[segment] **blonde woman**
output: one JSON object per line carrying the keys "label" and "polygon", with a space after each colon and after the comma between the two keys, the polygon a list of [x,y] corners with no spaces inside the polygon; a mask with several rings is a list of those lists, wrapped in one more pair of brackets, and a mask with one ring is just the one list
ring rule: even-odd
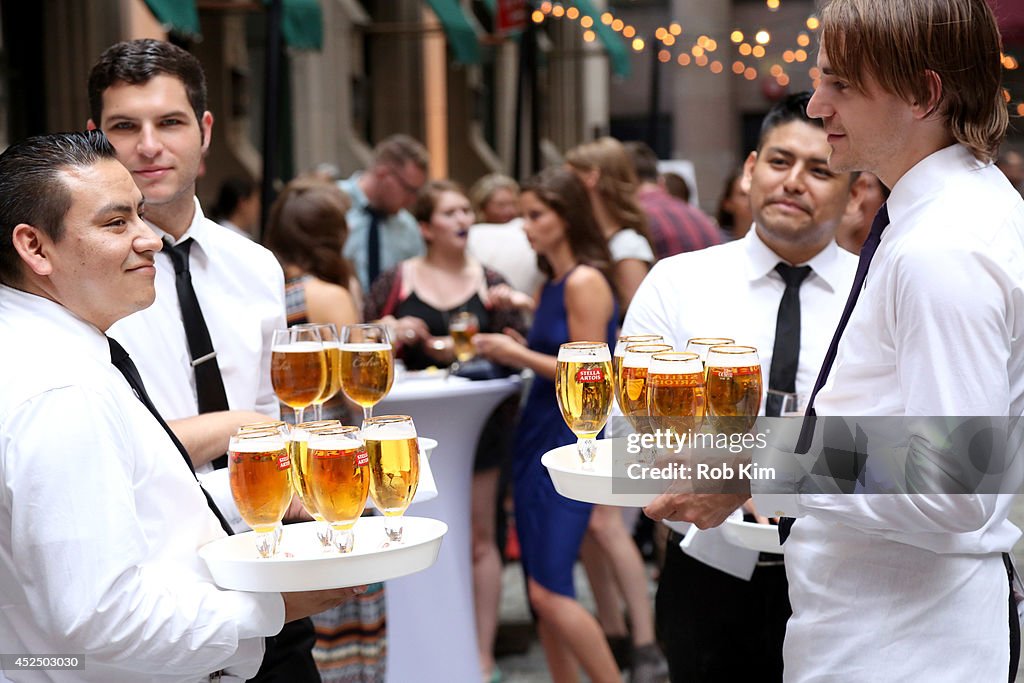
{"label": "blonde woman", "polygon": [[606,239],[612,256],[614,282],[617,292],[620,312],[623,317],[636,290],[655,260],[648,234],[647,219],[636,198],[639,183],[631,157],[621,142],[613,138],[605,137],[570,150],[566,158],[568,164],[586,186],[595,217]]}

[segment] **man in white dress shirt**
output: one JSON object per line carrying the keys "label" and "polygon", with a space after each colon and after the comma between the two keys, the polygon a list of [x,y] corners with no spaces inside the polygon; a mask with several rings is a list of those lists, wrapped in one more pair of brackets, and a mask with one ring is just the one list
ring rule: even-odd
{"label": "man in white dress shirt", "polygon": [[[1001,83],[1000,44],[996,22],[985,0],[835,0],[822,11],[821,82],[807,112],[823,119],[831,148],[830,167],[836,170],[871,170],[892,192],[861,252],[860,287],[845,328],[837,330],[835,363],[825,362],[816,384],[823,387],[810,406],[821,416],[986,416],[994,421],[1024,415],[1024,202],[992,163],[1008,121]],[[941,489],[930,495],[842,495],[818,492],[822,482],[809,474],[793,480],[753,483],[755,502],[762,511],[797,518],[785,547],[793,615],[786,629],[786,681],[1000,681],[1014,678],[1019,650],[1019,625],[1010,592],[1005,556],[1021,534],[1006,518],[1012,496],[987,491],[956,493]],[[647,509],[652,516],[688,519],[705,528],[720,523],[743,495],[664,495]],[[908,460],[916,469],[942,472],[953,478],[978,466],[965,449],[943,449],[932,433],[910,432]]]}
{"label": "man in white dress shirt", "polygon": [[199,681],[222,675],[224,680],[245,680],[257,672],[263,653],[263,637],[278,632],[283,623],[315,612],[348,596],[350,591],[280,594],[225,591],[216,587],[196,550],[225,535],[176,445],[112,361],[112,347],[104,333],[115,321],[150,305],[154,298],[154,257],[162,243],[142,219],[143,197],[102,133],[92,132],[38,137],[15,144],[0,156],[0,355],[4,364],[0,395],[0,638],[5,654],[78,654],[82,666],[73,670],[21,671],[5,655],[0,680],[104,681]]}
{"label": "man in white dress shirt", "polygon": [[[121,42],[105,50],[89,74],[90,127],[103,130],[146,199],[148,223],[166,244],[156,259],[156,302],[149,308],[117,323],[110,332],[134,358],[154,403],[186,447],[208,491],[236,531],[246,529],[231,498],[226,468],[213,472],[208,462],[225,453],[230,435],[242,424],[279,418],[279,405],[269,375],[273,329],[286,327],[283,271],[267,249],[205,218],[195,194],[201,160],[210,143],[214,117],[206,109],[206,79],[197,58],[180,48],[154,39]],[[268,648],[268,664],[282,648],[297,650],[284,666],[290,672],[281,680],[318,680],[311,653],[314,637],[311,622],[291,624]],[[215,354],[197,358],[186,330],[187,322],[171,251],[190,244],[185,256],[192,287]],[[199,373],[215,361],[227,400],[224,409],[208,412],[200,409]],[[270,675],[269,667],[261,673],[261,680]]]}
{"label": "man in white dress shirt", "polygon": [[[809,395],[854,276],[856,257],[839,248],[833,238],[850,198],[852,175],[828,170],[829,146],[820,122],[807,116],[808,92],[788,97],[770,109],[762,125],[758,148],[745,160],[742,184],[751,199],[755,227],[739,240],[661,260],[638,288],[621,331],[625,335],[657,333],[679,350],[693,337],[727,337],[757,347],[766,387],[775,347],[777,316],[787,287],[779,268],[810,268],[799,287],[799,338],[791,341],[797,345],[795,392]],[[789,608],[782,556],[732,551],[732,563],[705,563],[680,551],[678,534],[671,535],[657,595],[658,638],[665,643],[672,681],[782,680],[782,645]],[[706,549],[728,543],[713,532],[697,532],[707,536],[693,541]],[[708,289],[712,296],[696,295]]]}

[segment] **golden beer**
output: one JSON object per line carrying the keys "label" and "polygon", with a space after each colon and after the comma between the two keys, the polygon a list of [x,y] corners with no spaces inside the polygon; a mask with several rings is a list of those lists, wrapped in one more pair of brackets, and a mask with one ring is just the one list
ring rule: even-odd
{"label": "golden beer", "polygon": [[253,436],[239,435],[232,439],[228,454],[229,468],[229,480],[232,496],[244,521],[259,534],[273,531],[280,523],[291,501],[292,489],[289,477],[290,459],[282,438],[254,431]]}
{"label": "golden beer", "polygon": [[414,436],[410,438],[366,439],[366,446],[370,470],[370,493],[377,508],[386,516],[397,516],[402,515],[414,497],[419,481],[419,451],[417,438]]}
{"label": "golden beer", "polygon": [[473,313],[462,312],[454,315],[451,319],[449,325],[449,333],[453,341],[453,352],[458,363],[463,363],[475,357],[475,350],[472,344],[472,339],[479,331],[479,323],[477,318]]}
{"label": "golden beer", "polygon": [[660,353],[653,356],[648,370],[647,383],[648,412],[652,428],[667,429],[677,434],[697,431],[702,424],[706,402],[705,377],[699,356],[695,353]]}
{"label": "golden beer", "polygon": [[371,407],[384,398],[390,389],[394,378],[394,368],[392,358],[392,346],[388,343],[353,343],[341,345],[340,351],[341,383],[342,390],[349,399],[364,408]]}
{"label": "golden beer", "polygon": [[317,507],[324,520],[337,530],[349,530],[362,514],[366,503],[370,482],[367,450],[359,440],[345,435],[332,433],[314,437],[309,450],[310,491]]}
{"label": "golden beer", "polygon": [[642,334],[638,335],[631,335],[619,337],[615,346],[612,358],[613,373],[612,375],[615,388],[615,392],[616,400],[618,400],[620,389],[619,379],[621,375],[621,369],[627,346],[635,344],[656,344],[661,343],[664,339],[662,335],[650,334]]}
{"label": "golden beer", "polygon": [[293,408],[304,408],[310,405],[323,394],[328,381],[327,366],[327,359],[321,344],[312,342],[296,342],[284,345],[275,345],[272,350],[271,365],[271,378],[275,393],[282,402]]}
{"label": "golden beer", "polygon": [[746,346],[715,346],[710,348],[707,358],[706,391],[708,421],[716,431],[727,433],[747,432],[753,425],[760,408],[762,393],[762,373],[755,348]]}
{"label": "golden beer", "polygon": [[604,354],[592,355],[560,351],[555,380],[556,397],[564,420],[572,432],[580,439],[594,439],[604,427],[611,409],[613,392],[611,360],[606,347]]}
{"label": "golden beer", "polygon": [[341,388],[341,354],[340,345],[336,342],[323,342],[324,350],[327,368],[327,381],[324,389],[320,396],[314,401],[314,404],[322,404],[335,396]]}
{"label": "golden beer", "polygon": [[672,346],[663,344],[632,344],[627,346],[616,385],[617,391],[616,397],[623,415],[628,419],[637,433],[650,431],[648,419],[646,380],[651,359],[655,353],[672,352]]}

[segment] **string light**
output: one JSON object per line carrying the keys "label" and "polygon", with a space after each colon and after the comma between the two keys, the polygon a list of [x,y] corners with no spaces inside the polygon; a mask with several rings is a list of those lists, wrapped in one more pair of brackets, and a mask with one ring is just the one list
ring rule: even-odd
{"label": "string light", "polygon": [[[587,15],[570,2],[561,3],[545,0],[529,15],[535,24],[541,24],[549,17],[579,20],[585,42],[591,43],[597,40],[595,17]],[[695,64],[702,67],[709,66],[709,70],[717,74],[725,71],[725,62],[709,59],[708,54],[718,49],[718,41],[707,35],[700,35],[688,52],[680,52],[674,60],[681,66]],[[772,37],[767,30],[761,29],[754,34],[753,43],[747,42],[745,33],[737,28],[728,33],[729,40],[741,56],[762,59],[768,54],[765,46],[770,44]],[[807,31],[815,32],[822,26],[819,18],[812,14],[805,19],[806,31],[802,30],[794,38],[798,49],[786,49],[780,59],[787,64],[806,62],[810,57],[807,49],[811,44],[811,37]],[[610,11],[605,11],[598,17],[601,23],[622,34],[634,51],[641,52],[646,49],[645,41],[637,36],[637,29],[618,18]],[[673,22],[666,27],[659,27],[654,34],[664,47],[658,49],[657,58],[664,64],[672,61],[672,51],[663,48],[672,47],[683,32],[680,22]],[[752,81],[758,77],[758,69],[738,59],[731,63],[731,72]],[[768,72],[784,87],[792,80],[782,65],[775,63]],[[999,60],[1003,68],[1011,72],[1020,68],[1020,61],[1012,55],[1002,53]],[[1015,104],[1009,90],[1003,89],[1003,99],[1018,116],[1024,116],[1024,101]],[[816,88],[821,76],[820,70],[812,65],[806,72]],[[766,0],[767,9],[774,11],[780,7],[782,0]]]}

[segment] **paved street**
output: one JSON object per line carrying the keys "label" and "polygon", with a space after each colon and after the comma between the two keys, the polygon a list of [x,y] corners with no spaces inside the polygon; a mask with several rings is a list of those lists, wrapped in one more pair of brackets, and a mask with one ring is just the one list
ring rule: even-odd
{"label": "paved street", "polygon": [[[503,576],[503,592],[500,616],[503,630],[510,629],[518,634],[527,628],[530,620],[524,592],[522,572],[519,563],[510,563],[505,568]],[[538,642],[534,638],[528,651],[524,654],[501,657],[497,662],[504,675],[503,682],[508,683],[548,683],[550,679],[547,672],[542,650]],[[581,601],[592,609],[592,602],[585,577],[581,569],[577,565],[576,580],[577,591]],[[1024,529],[1024,496],[1017,496],[1010,518],[1020,527]],[[1018,568],[1024,568],[1024,542],[1019,542],[1014,552]],[[1018,680],[1024,681],[1024,664],[1018,671]]]}

